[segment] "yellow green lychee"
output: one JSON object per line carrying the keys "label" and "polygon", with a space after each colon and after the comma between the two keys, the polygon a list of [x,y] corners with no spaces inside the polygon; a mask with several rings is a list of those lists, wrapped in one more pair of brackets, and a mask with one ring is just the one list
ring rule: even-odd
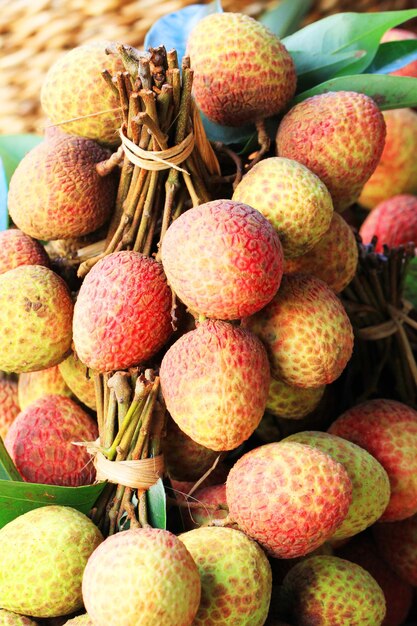
{"label": "yellow green lychee", "polygon": [[22,410],[26,409],[29,405],[45,395],[64,395],[69,397],[72,395],[61,374],[58,366],[52,366],[51,368],[30,372],[20,374],[18,382],[18,396],[20,408]]}
{"label": "yellow green lychee", "polygon": [[59,370],[63,379],[68,387],[72,392],[80,401],[91,409],[96,410],[96,403],[94,379],[94,372],[84,365],[73,351],[67,358],[59,364]]}
{"label": "yellow green lychee", "polygon": [[306,416],[316,408],[323,396],[326,386],[323,385],[319,387],[307,388],[296,387],[285,383],[278,379],[272,377],[266,407],[267,411],[278,417],[282,417],[288,419],[300,419]]}

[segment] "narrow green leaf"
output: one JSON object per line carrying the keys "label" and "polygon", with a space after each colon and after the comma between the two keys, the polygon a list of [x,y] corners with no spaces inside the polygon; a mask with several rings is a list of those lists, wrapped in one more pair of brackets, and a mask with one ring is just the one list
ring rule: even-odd
{"label": "narrow green leaf", "polygon": [[376,13],[341,13],[330,16],[309,25],[283,40],[284,44],[291,53],[297,53],[304,56],[304,67],[310,71],[320,68],[320,56],[328,59],[333,55],[344,52],[357,51],[359,56],[349,64],[338,71],[338,75],[352,75],[362,72],[370,65],[378,49],[382,35],[388,30],[410,19],[417,17],[417,10],[407,10],[403,11],[392,11]]}
{"label": "narrow green leaf", "polygon": [[0,436],[0,480],[15,481],[22,481],[22,478],[19,473],[9,454],[6,449],[3,441]]}
{"label": "narrow green leaf", "polygon": [[303,17],[308,11],[313,4],[312,0],[283,0],[277,6],[263,13],[259,19],[259,21],[269,28],[275,34],[281,38],[291,34],[298,29]]}
{"label": "narrow green leaf", "polygon": [[397,70],[412,62],[417,60],[417,39],[396,41],[381,44],[375,57],[372,63],[367,69],[367,73],[389,73]]}
{"label": "narrow green leaf", "polygon": [[7,480],[0,480],[0,528],[17,517],[29,511],[43,506],[54,505],[70,506],[86,514],[88,514],[105,486],[104,482],[92,485],[77,487],[68,487],[36,484],[24,482],[18,482]]}
{"label": "narrow green leaf", "polygon": [[148,517],[149,523],[153,528],[166,529],[166,524],[167,520],[166,513],[166,499],[165,488],[162,479],[159,479],[154,485],[150,487],[146,493],[147,497]]}
{"label": "narrow green leaf", "polygon": [[417,107],[417,78],[402,77],[379,74],[363,74],[352,76],[334,78],[296,96],[290,106],[292,106],[312,96],[333,91],[341,91],[345,90],[358,92],[369,96],[375,100],[381,110],[386,110],[410,107]]}
{"label": "narrow green leaf", "polygon": [[[342,69],[350,65],[359,55],[367,53],[364,51],[350,51],[334,54],[329,56],[319,55],[315,55],[314,59],[304,53],[293,52],[292,56],[296,66],[297,76],[297,92],[302,91],[312,87],[333,77]],[[312,69],[310,69],[313,62],[316,66]]]}
{"label": "narrow green leaf", "polygon": [[14,171],[21,160],[30,150],[43,140],[41,136],[30,134],[18,134],[16,135],[0,135],[0,157],[2,160],[6,173],[6,177],[8,184]]}

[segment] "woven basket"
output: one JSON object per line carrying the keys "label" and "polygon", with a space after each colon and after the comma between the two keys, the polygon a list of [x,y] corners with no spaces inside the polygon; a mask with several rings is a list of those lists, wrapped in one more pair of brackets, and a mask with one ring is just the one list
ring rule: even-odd
{"label": "woven basket", "polygon": [[[39,103],[40,86],[48,69],[63,52],[92,39],[113,39],[136,46],[141,45],[145,34],[154,21],[164,14],[177,10],[197,0],[90,0],[86,2],[82,0],[0,0],[0,74],[2,78],[0,89],[0,133],[42,132],[43,118]],[[417,0],[316,0],[306,21],[312,21],[328,14],[340,11],[394,10],[417,6]],[[224,10],[240,11],[256,16],[266,9],[277,4],[277,0],[266,0],[255,2],[248,0],[223,0]]]}

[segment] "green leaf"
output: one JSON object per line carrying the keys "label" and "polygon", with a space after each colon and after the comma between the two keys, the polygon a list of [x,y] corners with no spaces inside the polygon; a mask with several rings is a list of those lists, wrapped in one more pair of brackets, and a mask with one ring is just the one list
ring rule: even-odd
{"label": "green leaf", "polygon": [[[321,55],[317,55],[313,58],[302,52],[293,52],[292,56],[296,66],[297,74],[297,91],[299,92],[312,87],[334,77],[338,71],[352,64],[352,62],[362,54],[366,54],[365,51],[357,51],[352,51],[339,53],[329,56]],[[310,68],[314,65],[313,69]]]}
{"label": "green leaf", "polygon": [[393,76],[381,74],[364,74],[360,75],[341,77],[332,79],[298,95],[293,101],[290,106],[292,106],[312,96],[333,91],[338,91],[347,90],[362,93],[369,96],[375,100],[381,110],[386,110],[410,107],[417,107],[417,78],[403,77]]}
{"label": "green leaf", "polygon": [[165,488],[161,477],[157,482],[148,489],[146,493],[147,497],[148,517],[149,523],[153,528],[166,529],[167,516],[166,515],[166,497]]}
{"label": "green leaf", "polygon": [[43,140],[43,137],[32,134],[20,134],[15,135],[0,135],[0,158],[2,159],[6,174],[8,184],[12,175],[17,166],[23,157],[34,147]]}
{"label": "green leaf", "polygon": [[417,308],[417,256],[411,260],[406,273],[404,288],[404,295],[405,299],[409,301]]}
{"label": "green leaf", "polygon": [[258,20],[267,27],[276,35],[281,38],[291,34],[297,30],[304,16],[313,4],[312,0],[282,0],[277,6],[263,13]]}
{"label": "green leaf", "polygon": [[14,463],[6,449],[2,438],[0,436],[0,480],[17,481],[23,481]]}
{"label": "green leaf", "polygon": [[209,120],[200,110],[200,113],[207,136],[210,141],[219,141],[227,145],[236,144],[245,144],[255,132],[256,135],[256,130],[254,125],[250,125],[238,127],[233,127],[223,126]]}
{"label": "green leaf", "polygon": [[3,164],[1,157],[0,158],[0,231],[7,230],[9,221],[7,203],[7,198],[8,192],[6,176]]}
{"label": "green leaf", "polygon": [[417,10],[406,10],[375,13],[341,13],[330,16],[309,25],[283,40],[284,44],[291,54],[297,53],[299,64],[302,60],[304,71],[312,72],[321,68],[324,58],[327,65],[332,56],[348,52],[356,51],[357,55],[353,60],[342,68],[337,70],[338,75],[348,75],[357,74],[364,71],[373,60],[378,49],[382,35],[388,30],[410,19],[417,17]]}
{"label": "green leaf", "polygon": [[67,487],[51,485],[45,485],[22,482],[18,482],[7,480],[0,480],[0,528],[17,517],[29,511],[43,506],[54,505],[70,506],[86,514],[88,514],[102,491],[106,483],[104,482],[92,485],[77,487]]}
{"label": "green leaf", "polygon": [[397,70],[412,62],[417,60],[417,39],[410,40],[396,41],[381,44],[375,57],[372,63],[367,69],[367,73],[389,73]]}

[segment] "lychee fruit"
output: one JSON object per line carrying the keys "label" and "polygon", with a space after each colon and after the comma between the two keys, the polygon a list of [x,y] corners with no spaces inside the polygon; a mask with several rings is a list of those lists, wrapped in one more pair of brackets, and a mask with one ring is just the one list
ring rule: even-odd
{"label": "lychee fruit", "polygon": [[283,276],[281,287],[271,302],[258,313],[244,320],[244,325],[258,335],[266,346],[270,358],[272,375],[290,385],[302,387],[319,387],[329,384],[339,377],[350,358],[353,347],[353,333],[351,324],[342,304],[329,286],[316,277],[300,274]]}
{"label": "lychee fruit", "polygon": [[0,606],[5,609],[33,617],[52,617],[69,614],[82,608],[82,576],[89,557],[103,539],[99,530],[87,516],[70,507],[53,505],[38,508],[23,514],[0,529],[0,550],[2,561],[0,572]]}
{"label": "lychee fruit", "polygon": [[294,63],[286,48],[272,32],[259,22],[243,14],[227,12],[211,14],[198,22],[188,38],[187,49],[194,70],[193,95],[200,109],[211,121],[228,126],[239,126],[257,121],[275,114],[282,110],[294,95],[296,86],[296,75]]}
{"label": "lychee fruit", "polygon": [[161,249],[161,258],[170,285],[186,306],[199,314],[220,319],[237,319],[251,314],[265,306],[272,298],[280,285],[283,262],[282,248],[277,234],[271,224],[257,211],[248,205],[230,200],[215,200],[188,210],[172,223],[165,235]]}
{"label": "lychee fruit", "polygon": [[168,415],[166,430],[166,436],[162,442],[162,446],[165,459],[165,463],[170,477],[182,481],[196,481],[202,477],[213,465],[219,456],[219,452],[214,451],[199,444],[192,439],[183,432],[172,419]]}
{"label": "lychee fruit", "polygon": [[373,533],[381,556],[396,573],[405,581],[414,587],[417,587],[417,515],[413,516],[398,522],[380,524],[373,526]]}
{"label": "lychee fruit", "polygon": [[315,623],[324,626],[382,626],[386,611],[385,598],[382,590],[375,580],[365,569],[354,563],[332,556],[317,556],[305,560],[294,566],[284,579],[281,596],[288,618],[299,626],[310,626]]}
{"label": "lychee fruit", "polygon": [[249,438],[260,422],[265,408],[270,380],[268,357],[263,346],[257,337],[247,330],[222,321],[209,320],[199,325],[197,329],[182,336],[167,352],[162,361],[160,371],[161,387],[168,411],[181,430],[198,443],[212,450],[223,451],[234,449]]}
{"label": "lychee fruit", "polygon": [[282,417],[288,419],[300,419],[306,416],[316,408],[323,396],[326,386],[315,387],[311,388],[302,388],[289,385],[272,377],[266,407],[267,411],[278,417]]}
{"label": "lychee fruit", "polygon": [[360,204],[368,209],[372,209],[381,202],[395,195],[408,194],[417,194],[417,163],[415,156],[417,149],[417,113],[411,109],[403,108],[383,112],[387,131],[385,144],[380,161],[371,177],[365,185],[359,199]]}
{"label": "lychee fruit", "polygon": [[[357,564],[370,573],[382,589],[385,597],[387,611],[382,626],[402,626],[410,610],[413,597],[413,590],[412,586],[399,578],[389,565],[389,561],[385,562],[379,553],[378,549],[371,536],[367,534],[362,534],[350,540],[347,544],[337,551],[337,556]],[[386,526],[391,526],[391,524],[378,524],[374,528],[378,530]],[[402,523],[394,523],[394,527]]]}
{"label": "lychee fruit", "polygon": [[99,228],[108,218],[114,206],[117,188],[117,178],[113,173],[101,177],[96,169],[96,164],[110,157],[110,152],[91,140],[78,137],[64,137],[53,141],[46,141],[39,144],[22,159],[12,176],[8,198],[10,215],[14,222],[23,232],[37,239],[66,239],[87,234]]}
{"label": "lychee fruit", "polygon": [[239,530],[228,528],[207,527],[192,530],[179,536],[189,551],[198,568],[201,580],[201,601],[193,626],[232,624],[236,626],[263,626],[266,620],[270,602],[272,583],[271,567],[265,554],[258,545]]}
{"label": "lychee fruit", "polygon": [[361,532],[376,522],[381,516],[388,504],[390,497],[390,485],[387,473],[378,461],[365,450],[351,442],[337,436],[317,431],[304,431],[287,437],[284,441],[291,441],[312,446],[328,454],[336,461],[342,464],[348,474],[352,484],[352,502],[347,516],[332,536],[331,540],[339,540],[348,538]]}
{"label": "lychee fruit", "polygon": [[105,83],[101,73],[103,69],[107,69],[111,74],[125,70],[119,55],[106,55],[106,48],[112,43],[108,41],[97,41],[84,44],[72,49],[54,63],[50,68],[43,83],[41,93],[41,103],[46,116],[63,130],[71,134],[89,138],[108,144],[117,144],[119,140],[118,130],[122,122],[122,118],[119,99],[112,89]]}
{"label": "lychee fruit", "polygon": [[5,441],[5,445],[16,466],[25,481],[34,483],[51,484],[69,486],[78,486],[93,483],[95,476],[95,470],[90,456],[85,447],[73,443],[93,441],[98,437],[97,426],[93,419],[71,399],[63,396],[50,395],[42,397],[19,414],[8,431]]}
{"label": "lychee fruit", "polygon": [[81,615],[80,615],[66,622],[65,621],[65,626],[94,626],[93,622],[90,616],[86,613]]}
{"label": "lychee fruit", "polygon": [[91,368],[103,372],[127,368],[144,362],[156,353],[164,344],[172,334],[171,316],[172,294],[160,264],[152,259],[134,251],[123,251],[107,255],[94,266],[82,283],[74,309],[73,329],[75,350],[81,361]]}
{"label": "lychee fruit", "polygon": [[144,623],[148,626],[191,626],[199,607],[201,591],[200,577],[196,564],[183,542],[170,532],[149,527],[127,531],[110,536],[92,554],[85,569],[82,585],[84,604],[95,626],[139,626]]}
{"label": "lychee fruit", "polygon": [[[381,43],[385,43],[399,41],[410,40],[417,39],[417,35],[415,32],[401,28],[393,28],[386,32],[381,39]],[[417,60],[410,62],[403,66],[388,73],[395,76],[417,77]]]}
{"label": "lychee fruit", "polygon": [[181,506],[182,519],[186,530],[190,530],[204,526],[211,525],[214,520],[225,520],[228,515],[228,511],[226,495],[226,483],[201,488],[194,491],[192,495],[185,499],[190,506],[188,508]]}
{"label": "lychee fruit", "polygon": [[59,371],[66,384],[77,399],[91,409],[96,410],[96,401],[94,379],[94,373],[89,370],[89,368],[82,363],[75,353],[72,352],[67,358],[59,364]]}
{"label": "lychee fruit", "polygon": [[0,609],[0,626],[36,626],[35,622],[24,616],[2,609]]}
{"label": "lychee fruit", "polygon": [[284,259],[284,274],[302,273],[311,274],[322,280],[327,284],[337,293],[341,292],[351,281],[355,275],[358,263],[358,248],[355,237],[351,228],[341,215],[334,213],[329,229],[320,240],[310,251],[295,259]]}
{"label": "lychee fruit", "polygon": [[337,418],[329,429],[330,433],[349,440],[366,450],[377,459],[387,472],[391,487],[391,496],[388,506],[379,521],[392,522],[402,520],[417,513],[417,461],[415,453],[417,446],[417,411],[397,401],[382,399],[375,399],[360,404],[350,409]]}
{"label": "lychee fruit", "polygon": [[342,211],[356,201],[363,187],[375,169],[381,156],[385,140],[385,124],[383,116],[375,102],[369,97],[363,94],[347,91],[325,93],[311,97],[298,104],[285,115],[278,129],[277,140],[277,155],[298,161],[307,167],[321,179],[328,189],[332,197],[335,210]]}
{"label": "lychee fruit", "polygon": [[70,293],[65,283],[56,273],[45,267],[38,265],[28,265],[18,267],[0,275],[0,322],[2,330],[0,337],[0,370],[17,373],[34,371],[47,368],[57,364],[67,356],[71,346],[73,305]]}
{"label": "lychee fruit", "polygon": [[360,234],[364,243],[369,244],[375,235],[378,239],[375,248],[377,252],[383,252],[383,244],[393,247],[412,242],[417,243],[417,196],[407,195],[397,195],[386,200],[377,205],[367,216],[360,229]]}
{"label": "lychee fruit", "polygon": [[334,534],[347,515],[352,499],[352,484],[344,467],[322,451],[300,443],[285,441],[261,446],[243,455],[230,470],[226,484],[227,502],[231,518],[246,533],[261,544],[271,556],[282,558],[292,558],[305,555],[314,550]]}
{"label": "lychee fruit", "polygon": [[301,164],[293,160],[280,157],[272,157],[260,161],[245,175],[234,191],[233,200],[248,204],[260,212],[273,225],[279,236],[283,249],[285,258],[293,258],[301,256],[313,248],[325,234],[330,225],[333,213],[333,204],[330,194],[325,186],[318,177]]}
{"label": "lychee fruit", "polygon": [[52,367],[42,370],[20,374],[18,382],[18,396],[20,409],[23,410],[38,399],[46,395],[62,395],[70,397],[71,393],[64,380],[57,365]]}
{"label": "lychee fruit", "polygon": [[12,228],[7,230],[0,232],[0,274],[17,267],[21,265],[38,265],[49,266],[49,258],[44,248],[40,243],[16,228]]}
{"label": "lychee fruit", "polygon": [[18,384],[13,380],[4,377],[0,379],[0,437],[4,439],[8,430],[20,411],[18,399]]}

